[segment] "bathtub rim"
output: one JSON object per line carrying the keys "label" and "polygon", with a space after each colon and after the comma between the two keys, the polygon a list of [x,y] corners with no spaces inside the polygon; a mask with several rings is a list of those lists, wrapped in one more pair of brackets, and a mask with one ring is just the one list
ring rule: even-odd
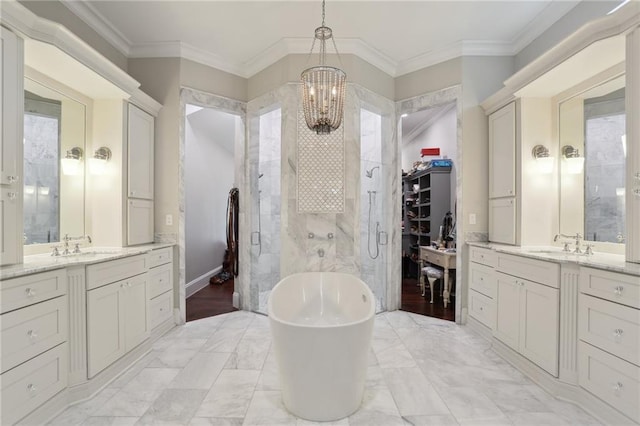
{"label": "bathtub rim", "polygon": [[[318,329],[329,329],[353,326],[365,323],[375,317],[376,313],[375,297],[372,291],[365,282],[355,275],[342,272],[298,272],[283,278],[274,286],[269,295],[267,306],[267,315],[269,319],[281,324],[291,327]],[[354,321],[337,324],[322,325],[314,324],[302,324],[284,320],[277,316],[272,315],[272,295],[279,285],[285,280],[294,277],[309,274],[322,274],[343,275],[358,280],[362,286],[366,289],[367,295],[369,299],[370,310],[368,315],[361,319]]]}

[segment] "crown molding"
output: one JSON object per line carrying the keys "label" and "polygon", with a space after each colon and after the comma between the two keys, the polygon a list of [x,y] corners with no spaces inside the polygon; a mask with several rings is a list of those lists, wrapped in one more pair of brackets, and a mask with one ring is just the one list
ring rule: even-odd
{"label": "crown molding", "polygon": [[99,13],[92,4],[86,1],[70,0],[60,0],[61,3],[101,36],[122,54],[128,57],[130,53],[132,43],[128,40],[126,36],[111,24],[109,20]]}
{"label": "crown molding", "polygon": [[226,72],[242,77],[248,78],[247,74],[241,64],[233,64],[216,55],[193,46],[187,43],[176,41],[164,42],[137,44],[132,46],[130,50],[129,58],[180,58],[187,59]]}
{"label": "crown molding", "polygon": [[552,1],[531,21],[514,37],[511,43],[514,56],[545,32],[560,19],[579,4],[579,1]]}
{"label": "crown molding", "polygon": [[[87,0],[60,0],[65,6],[128,58],[175,57],[181,57],[237,75],[244,78],[249,78],[288,55],[308,53],[311,45],[311,39],[299,38],[286,38],[282,39],[245,63],[231,62],[219,56],[187,43],[175,41],[134,44],[102,15]],[[467,55],[478,56],[511,56],[516,54],[547,30],[558,20],[558,13],[562,17],[580,2],[571,1],[552,1],[510,42],[498,41],[459,41],[403,61],[397,62],[360,39],[336,39],[336,44],[340,49],[340,53],[352,54],[366,61],[394,78],[456,58]]]}
{"label": "crown molding", "polygon": [[1,7],[0,22],[7,27],[28,38],[50,44],[56,47],[106,79],[126,93],[133,93],[140,85],[137,81],[94,49],[88,44],[61,24],[39,17],[15,0],[1,0]]}

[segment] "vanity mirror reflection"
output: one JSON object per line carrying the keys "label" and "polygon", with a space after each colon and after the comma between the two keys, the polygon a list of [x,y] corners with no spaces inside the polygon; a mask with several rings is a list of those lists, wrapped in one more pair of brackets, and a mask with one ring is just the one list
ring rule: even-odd
{"label": "vanity mirror reflection", "polygon": [[85,235],[85,151],[87,106],[83,96],[41,75],[34,70],[27,69],[25,73],[24,86],[24,144],[23,215],[24,233],[23,240],[25,245],[56,243],[61,241],[65,234],[76,237]]}
{"label": "vanity mirror reflection", "polygon": [[624,243],[625,227],[625,165],[626,161],[625,94],[625,75],[618,75],[562,101],[559,105],[560,201],[560,233],[568,235],[580,234],[589,241],[620,244]]}

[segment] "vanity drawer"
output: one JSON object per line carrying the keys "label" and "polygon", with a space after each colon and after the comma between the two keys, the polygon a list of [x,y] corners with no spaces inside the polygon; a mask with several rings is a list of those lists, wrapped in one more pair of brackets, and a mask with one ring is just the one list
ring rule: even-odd
{"label": "vanity drawer", "polygon": [[496,315],[495,310],[495,304],[494,300],[474,290],[469,290],[469,315],[484,324],[492,330],[495,328]]}
{"label": "vanity drawer", "polygon": [[497,285],[495,276],[494,275],[494,269],[480,264],[470,263],[469,266],[469,276],[470,288],[490,298],[495,298]]}
{"label": "vanity drawer", "polygon": [[496,269],[504,273],[522,278],[559,289],[560,265],[552,262],[543,261],[512,255],[502,253],[498,253]]}
{"label": "vanity drawer", "polygon": [[636,308],[640,308],[640,277],[595,269],[591,268],[583,267],[580,270],[580,292]]}
{"label": "vanity drawer", "polygon": [[640,384],[640,367],[636,366],[583,342],[580,342],[579,351],[579,385],[620,411],[636,422],[640,422]]}
{"label": "vanity drawer", "polygon": [[52,271],[29,275],[11,279],[3,280],[0,285],[0,301],[1,313],[8,312],[19,308],[37,303],[66,294],[66,269],[59,269]]}
{"label": "vanity drawer", "polygon": [[497,260],[497,253],[490,249],[470,246],[470,261],[478,263],[491,267],[495,267]]}
{"label": "vanity drawer", "polygon": [[1,343],[1,370],[4,372],[67,340],[68,319],[67,314],[67,297],[59,297],[54,299],[2,315],[0,319],[2,326]]}
{"label": "vanity drawer", "polygon": [[159,325],[172,316],[172,312],[173,292],[167,292],[163,294],[156,297],[151,300],[150,305],[151,326],[149,327],[152,329]]}
{"label": "vanity drawer", "polygon": [[172,273],[172,264],[170,263],[151,269],[149,272],[149,296],[151,299],[167,291],[172,290],[173,286]]}
{"label": "vanity drawer", "polygon": [[586,295],[581,293],[579,307],[579,338],[584,341],[635,364],[640,366],[640,310],[635,309]]}
{"label": "vanity drawer", "polygon": [[94,264],[87,266],[86,270],[87,290],[94,289],[101,286],[147,272],[148,258],[146,254],[142,255],[138,255],[105,262]]}
{"label": "vanity drawer", "polygon": [[153,250],[149,253],[149,267],[152,268],[164,264],[166,264],[172,261],[173,248],[171,247],[161,249]]}
{"label": "vanity drawer", "polygon": [[1,397],[2,411],[1,424],[12,424],[28,414],[57,393],[65,388],[67,384],[67,347],[64,343],[1,375],[2,388]]}

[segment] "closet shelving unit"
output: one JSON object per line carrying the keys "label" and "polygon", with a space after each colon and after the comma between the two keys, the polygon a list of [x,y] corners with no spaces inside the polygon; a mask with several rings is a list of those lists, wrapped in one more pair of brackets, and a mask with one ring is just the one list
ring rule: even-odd
{"label": "closet shelving unit", "polygon": [[403,237],[405,255],[415,260],[419,254],[419,246],[425,246],[438,239],[439,228],[446,213],[451,210],[451,182],[450,177],[451,167],[432,167],[424,170],[415,172],[403,178],[403,214],[404,224]]}

